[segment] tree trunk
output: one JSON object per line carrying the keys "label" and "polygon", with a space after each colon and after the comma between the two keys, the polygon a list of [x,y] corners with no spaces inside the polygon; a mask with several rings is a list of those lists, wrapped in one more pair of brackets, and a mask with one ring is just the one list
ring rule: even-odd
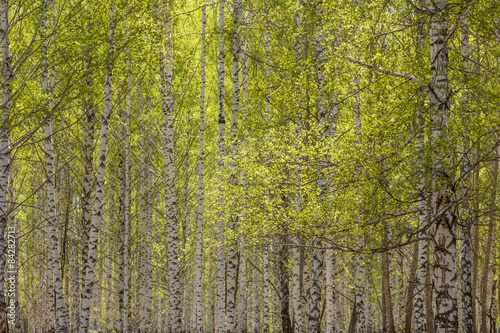
{"label": "tree trunk", "polygon": [[490,203],[492,212],[490,216],[490,220],[488,226],[488,233],[486,245],[484,252],[484,257],[483,272],[481,282],[480,305],[481,303],[481,317],[480,332],[484,333],[488,332],[487,327],[487,321],[488,307],[487,305],[490,263],[490,259],[493,242],[493,234],[495,223],[496,213],[495,215],[496,196],[498,176],[499,169],[500,145],[496,150],[496,154],[493,166],[493,175],[491,193],[491,201]]}
{"label": "tree trunk", "polygon": [[108,41],[108,57],[104,99],[104,108],[100,136],[99,160],[93,218],[90,232],[89,243],[89,250],[84,284],[80,314],[79,333],[87,333],[92,305],[92,296],[95,279],[95,272],[99,227],[101,220],[102,207],[104,206],[104,187],[106,163],[106,153],[108,138],[108,127],[110,115],[112,98],[112,84],[113,68],[114,46],[114,31],[116,23],[114,18],[115,10],[115,6],[113,2],[111,5],[109,34]]}
{"label": "tree trunk", "polygon": [[9,168],[11,161],[10,153],[11,149],[10,144],[10,122],[9,120],[11,104],[11,87],[13,75],[11,61],[9,37],[10,33],[9,20],[9,0],[1,0],[0,24],[2,67],[2,100],[0,108],[1,113],[0,136],[0,234],[0,268],[0,300],[0,332],[7,332],[7,306],[5,298],[5,272],[4,268],[6,263],[6,252],[5,231],[7,223],[8,212],[7,201],[9,172]]}
{"label": "tree trunk", "polygon": [[270,281],[269,274],[269,251],[268,244],[265,244],[262,248],[262,267],[263,273],[262,280],[263,278],[262,285],[262,294],[263,300],[262,304],[263,318],[263,333],[269,333],[270,331],[269,303],[269,279]]}
{"label": "tree trunk", "polygon": [[419,254],[418,252],[419,246],[418,242],[415,242],[413,248],[412,264],[411,265],[409,277],[409,283],[407,289],[407,295],[405,309],[406,307],[405,320],[405,333],[411,333],[412,331],[413,307],[415,286],[415,282],[416,274],[418,266],[418,258]]}
{"label": "tree trunk", "polygon": [[202,10],[202,23],[201,46],[201,78],[200,101],[200,116],[199,139],[200,146],[199,151],[198,176],[199,176],[198,185],[198,208],[196,218],[197,225],[196,234],[196,266],[195,297],[194,304],[196,308],[195,313],[195,322],[196,332],[204,333],[202,292],[203,292],[202,276],[203,260],[202,256],[203,248],[203,215],[204,193],[204,142],[205,120],[205,58],[206,14],[205,15],[206,5],[203,5]]}
{"label": "tree trunk", "polygon": [[168,285],[169,297],[168,301],[169,317],[169,328],[172,333],[179,333],[182,329],[182,294],[180,282],[178,246],[179,241],[176,211],[177,209],[177,200],[175,190],[174,167],[175,169],[174,152],[173,94],[172,89],[173,74],[172,76],[171,32],[168,8],[165,7],[165,29],[167,37],[166,46],[166,54],[160,53],[161,90],[162,102],[164,137],[165,181],[167,230],[168,236]]}
{"label": "tree trunk", "polygon": [[[322,1],[319,1],[316,5],[317,28],[316,39],[316,45],[314,50],[316,63],[316,81],[319,93],[317,99],[318,126],[321,136],[321,140],[328,139],[330,130],[328,112],[325,93],[325,65],[326,61],[324,48],[325,38],[323,28],[323,14]],[[323,271],[323,251],[321,248],[322,242],[320,237],[316,237],[313,241],[313,254],[311,270],[311,281],[309,315],[309,333],[321,333],[321,328],[322,289]],[[325,161],[318,164],[318,174],[317,187],[320,191],[319,196],[319,204],[322,205],[328,204],[326,199],[328,192],[325,175],[323,170],[328,162],[328,156],[321,156],[320,158]],[[316,222],[316,227],[320,226],[320,222]]]}
{"label": "tree trunk", "polygon": [[[395,333],[395,326],[393,313],[392,302],[391,290],[390,285],[390,260],[388,250],[387,250],[382,253],[382,266],[383,292],[385,307],[385,312],[387,323],[388,333]],[[382,243],[384,247],[389,247],[388,231],[388,227],[386,221],[383,226],[382,237]]]}
{"label": "tree trunk", "polygon": [[454,332],[458,331],[458,318],[456,288],[455,284],[456,278],[455,259],[457,254],[456,249],[456,227],[457,221],[456,206],[454,202],[455,190],[452,184],[452,177],[445,168],[445,164],[449,157],[449,153],[445,150],[449,149],[447,127],[450,107],[449,96],[448,67],[448,48],[446,39],[448,26],[447,0],[439,0],[432,6],[428,8],[431,15],[430,34],[431,82],[428,95],[431,106],[432,138],[435,149],[433,159],[435,164],[433,170],[433,178],[435,189],[433,194],[432,213],[434,227],[432,236],[434,244],[434,288],[436,295],[435,329],[437,333]]}
{"label": "tree trunk", "polygon": [[52,130],[54,113],[53,92],[55,84],[55,71],[53,71],[52,80],[49,85],[49,76],[48,59],[49,47],[47,37],[48,17],[51,1],[45,0],[43,4],[42,21],[42,87],[44,95],[45,131],[45,149],[46,169],[47,181],[46,179],[47,199],[47,214],[48,232],[50,255],[50,263],[52,266],[52,276],[48,276],[52,281],[55,300],[55,316],[57,332],[63,333],[67,332],[66,315],[66,309],[64,297],[59,250],[59,244],[57,226],[57,220],[55,194],[54,154],[52,138],[53,134]]}
{"label": "tree trunk", "polygon": [[[476,307],[477,301],[478,270],[479,262],[479,223],[480,225],[479,216],[479,191],[475,191],[474,203],[473,212],[473,222],[474,226],[473,233],[474,234],[473,241],[473,248],[472,250],[474,255],[472,265],[472,288],[471,293],[472,303],[473,325],[473,333],[477,333],[477,311]],[[474,171],[474,187],[479,189],[480,183],[480,173],[481,169],[480,160],[480,145],[481,141],[479,138],[476,148],[476,152],[477,158],[476,163],[476,167]]]}
{"label": "tree trunk", "polygon": [[[303,277],[303,270],[304,266],[303,259],[303,251],[301,237],[295,234],[294,239],[295,245],[293,249],[293,265],[292,288],[293,318],[293,331],[296,333],[302,332],[303,325],[302,320],[305,312],[303,306],[302,296],[304,292]],[[299,36],[295,38],[294,51],[295,62],[300,66],[302,63],[303,55],[302,40]],[[295,25],[298,35],[302,32],[302,0],[297,0],[298,8],[295,14]],[[299,165],[295,169],[296,186],[300,189],[302,171]],[[295,199],[295,209],[298,214],[302,209],[302,198],[299,192]],[[297,88],[298,104],[298,108],[301,108],[302,87],[301,87],[299,82]],[[298,147],[300,143],[300,135],[302,130],[300,124],[296,127],[296,136],[297,140],[296,147]]]}
{"label": "tree trunk", "polygon": [[[233,11],[233,43],[232,47],[233,61],[232,71],[233,91],[232,117],[231,124],[231,141],[230,184],[234,186],[237,185],[237,157],[239,149],[239,144],[237,140],[238,130],[238,119],[240,111],[240,92],[239,71],[240,49],[241,45],[240,38],[240,20],[242,8],[242,4],[241,0],[235,0]],[[234,241],[229,241],[228,246],[227,285],[226,312],[226,333],[234,333],[236,326],[236,277],[237,271],[236,267],[237,259],[236,245]],[[240,219],[238,212],[235,212],[233,207],[233,213],[229,220],[229,226],[230,230],[234,230]]]}
{"label": "tree trunk", "polygon": [[[462,120],[465,126],[463,133],[464,138],[463,155],[463,159],[461,173],[464,185],[462,191],[462,195],[465,199],[462,209],[463,220],[461,224],[462,241],[461,242],[461,286],[463,315],[462,322],[462,333],[474,333],[473,308],[472,289],[472,277],[471,272],[472,264],[471,231],[473,213],[471,205],[469,201],[471,188],[470,176],[472,171],[470,153],[470,140],[469,136],[470,128],[470,121],[468,113],[469,94],[467,90],[464,94],[462,103],[464,107],[462,114]],[[469,70],[469,27],[467,18],[464,18],[464,24],[461,29],[461,51],[464,70]]]}
{"label": "tree trunk", "polygon": [[[130,123],[131,101],[131,79],[130,56],[127,46],[126,50],[126,60],[128,84],[127,95],[127,108],[125,114],[121,111],[120,116],[121,120],[120,131],[121,137],[125,142],[125,150],[120,149],[121,160],[120,184],[121,191],[123,195],[120,199],[124,202],[120,207],[121,211],[121,216],[123,228],[123,246],[122,251],[123,261],[122,272],[123,276],[122,285],[123,307],[120,310],[120,314],[122,326],[122,332],[128,333],[131,320],[130,301],[130,248],[129,244],[130,232]],[[125,45],[127,45],[127,37],[125,21],[123,21],[124,27]]]}
{"label": "tree trunk", "polygon": [[[426,283],[426,279],[428,268],[428,257],[429,241],[425,238],[429,237],[427,232],[430,214],[428,204],[428,191],[426,187],[426,181],[427,177],[426,168],[426,154],[424,145],[425,141],[424,102],[421,102],[417,114],[417,129],[416,148],[418,156],[417,167],[418,165],[418,200],[417,204],[418,216],[418,236],[423,239],[418,241],[418,248],[417,271],[415,281],[415,286],[413,303],[414,311],[415,332],[424,332],[426,327],[426,320],[424,306],[424,294]],[[418,42],[419,60],[425,44],[423,28],[423,22],[418,25]]]}
{"label": "tree trunk", "polygon": [[[219,105],[218,124],[218,151],[219,155],[218,164],[218,171],[222,174],[224,169],[225,147],[225,113],[224,106],[225,102],[224,98],[225,88],[224,80],[225,74],[224,26],[224,1],[219,1],[219,31],[220,35],[219,42],[219,48],[218,87],[218,101]],[[218,255],[217,278],[217,333],[223,333],[225,326],[225,263],[225,233],[224,194],[222,182],[223,180],[219,178],[219,201],[220,209],[219,214],[218,229],[219,246]]]}
{"label": "tree trunk", "polygon": [[[239,290],[240,294],[239,305],[239,332],[243,333],[247,333],[247,300],[248,296],[247,291],[247,261],[246,238],[243,232],[240,232],[239,237],[240,264],[239,267]],[[247,96],[248,86],[248,59],[247,54],[249,51],[249,47],[247,47],[247,42],[242,39],[241,40],[241,50],[240,55],[242,67],[242,121],[244,130],[247,126],[247,122],[248,100]],[[241,186],[244,193],[247,191],[247,184],[246,173],[242,173]],[[242,212],[242,223],[245,223],[247,219],[247,212]],[[243,138],[242,143],[243,150],[247,148],[247,142],[245,138]]]}

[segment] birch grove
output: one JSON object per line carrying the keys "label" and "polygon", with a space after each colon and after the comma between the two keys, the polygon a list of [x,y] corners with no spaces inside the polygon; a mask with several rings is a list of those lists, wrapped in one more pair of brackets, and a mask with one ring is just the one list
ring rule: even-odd
{"label": "birch grove", "polygon": [[498,1],[400,0],[338,0],[124,1],[0,0],[1,100],[0,111],[0,332],[330,333],[421,332],[495,333],[500,327],[500,246],[498,229],[500,154],[500,8]]}

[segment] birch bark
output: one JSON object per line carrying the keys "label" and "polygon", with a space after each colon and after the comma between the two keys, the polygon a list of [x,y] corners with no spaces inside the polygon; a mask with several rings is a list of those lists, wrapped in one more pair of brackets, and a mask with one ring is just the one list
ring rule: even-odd
{"label": "birch bark", "polygon": [[206,25],[206,5],[202,5],[202,22],[201,45],[201,77],[200,100],[200,116],[199,139],[200,148],[199,149],[198,174],[198,207],[196,219],[197,223],[196,236],[196,274],[195,297],[194,304],[196,308],[195,312],[195,322],[196,332],[204,333],[203,311],[202,292],[203,288],[202,281],[202,274],[203,262],[202,258],[203,246],[203,215],[204,193],[204,142],[205,120],[205,47]]}
{"label": "birch bark", "polygon": [[488,227],[487,240],[485,246],[484,255],[483,271],[480,288],[480,302],[481,306],[480,323],[480,332],[484,333],[488,332],[488,321],[489,309],[487,305],[489,292],[489,280],[491,252],[492,250],[494,241],[493,236],[496,214],[494,213],[495,207],[498,177],[500,152],[500,146],[497,146],[495,159],[493,163],[493,175],[490,202],[491,211],[493,212],[490,216]]}
{"label": "birch bark", "polygon": [[428,95],[431,106],[432,138],[437,149],[434,153],[436,159],[433,172],[433,178],[435,189],[433,194],[432,209],[433,222],[434,262],[434,288],[436,295],[435,329],[437,333],[456,332],[458,328],[458,318],[456,289],[455,285],[456,277],[455,260],[456,254],[456,205],[454,201],[454,190],[451,177],[445,166],[449,158],[446,148],[448,115],[450,110],[449,91],[447,31],[448,31],[448,0],[440,0],[428,7],[431,16],[429,33],[430,37],[431,80],[430,89]]}
{"label": "birch bark", "polygon": [[[429,216],[428,198],[426,186],[426,163],[424,141],[425,143],[424,125],[424,106],[421,102],[420,108],[417,114],[417,137],[416,148],[418,156],[418,172],[419,182],[417,186],[418,190],[418,202],[417,206],[418,212],[418,220],[419,238],[426,238],[428,234],[427,230],[429,222]],[[418,241],[417,273],[415,283],[414,310],[415,332],[424,332],[426,328],[426,321],[424,307],[424,293],[426,280],[428,261],[428,254],[429,242],[424,239]],[[423,22],[418,27],[417,57],[420,59],[425,44],[423,32]]]}
{"label": "birch bark", "polygon": [[[294,236],[293,261],[292,286],[293,321],[293,330],[298,333],[301,332],[303,312],[301,295],[303,294],[303,264],[300,260],[304,257],[301,254],[303,250],[301,244],[300,236]],[[294,51],[295,61],[299,68],[302,64],[302,51],[302,41],[300,37],[302,30],[302,0],[297,0],[298,4],[298,8],[295,14],[295,26],[298,35],[294,42]],[[299,192],[295,199],[295,209],[298,214],[302,210],[302,205],[301,196]],[[299,81],[297,84],[298,108],[300,110],[302,106],[302,88]],[[302,170],[298,165],[295,169],[295,175],[297,186],[300,188]],[[301,134],[301,125],[299,119],[296,131],[296,135],[297,147],[298,147]]]}
{"label": "birch bark", "polygon": [[95,273],[99,227],[101,220],[102,208],[104,204],[104,189],[106,162],[106,153],[108,138],[108,128],[111,109],[112,97],[112,85],[113,69],[114,47],[114,32],[116,23],[114,18],[115,10],[115,6],[112,2],[110,13],[110,22],[108,40],[108,58],[106,66],[106,78],[104,96],[104,106],[102,122],[100,133],[99,162],[96,186],[96,190],[92,223],[90,230],[89,245],[89,250],[84,284],[80,314],[79,333],[87,333],[92,303],[92,297],[95,280]]}
{"label": "birch bark", "polygon": [[43,4],[42,21],[42,87],[44,95],[45,131],[45,149],[46,169],[47,181],[46,179],[47,199],[47,218],[49,238],[50,257],[51,255],[50,263],[52,266],[52,279],[55,301],[55,309],[56,331],[62,333],[67,332],[66,315],[66,307],[64,299],[63,287],[61,271],[61,265],[59,253],[59,244],[57,226],[57,220],[54,183],[55,183],[54,166],[54,152],[52,139],[53,133],[52,129],[53,123],[54,106],[53,99],[53,92],[55,84],[55,71],[53,71],[52,80],[49,85],[49,73],[48,60],[49,46],[47,38],[48,18],[49,9],[52,4],[50,0],[44,0]]}
{"label": "birch bark", "polygon": [[[123,228],[122,241],[122,248],[121,252],[122,260],[121,275],[123,280],[121,282],[121,294],[122,300],[120,309],[121,325],[122,332],[127,333],[129,330],[129,325],[131,313],[129,308],[130,290],[130,248],[129,244],[130,232],[130,122],[131,100],[131,79],[130,54],[126,46],[126,61],[128,85],[127,94],[127,105],[126,112],[120,112],[120,137],[125,143],[124,150],[120,149],[120,172],[119,176],[120,190],[120,217]],[[125,44],[127,45],[127,37],[125,21],[123,20],[125,40]]]}
{"label": "birch bark", "polygon": [[9,35],[10,35],[9,22],[9,0],[1,0],[0,26],[2,67],[2,99],[0,107],[1,114],[0,135],[0,268],[0,307],[0,332],[7,332],[7,306],[5,298],[5,274],[4,269],[6,262],[6,251],[5,232],[7,221],[7,202],[10,156],[11,149],[10,144],[10,126],[9,122],[11,103],[11,87],[13,76],[11,61]]}
{"label": "birch bark", "polygon": [[[239,267],[239,291],[240,295],[239,300],[239,333],[247,333],[247,281],[246,238],[243,232],[240,232],[239,237],[240,264]],[[248,85],[248,61],[247,52],[249,52],[249,47],[247,47],[247,42],[241,37],[241,50],[240,55],[242,67],[242,106],[241,104],[242,112],[242,121],[244,130],[247,126],[247,121],[248,101],[247,97]],[[246,193],[247,189],[246,172],[242,173],[241,185],[244,193]],[[242,146],[246,151],[247,142],[245,138],[242,139]],[[242,212],[242,222],[245,223],[247,216],[246,212]]]}
{"label": "birch bark", "polygon": [[[382,270],[383,288],[382,293],[385,300],[385,316],[386,314],[388,333],[395,333],[395,325],[394,321],[390,283],[390,260],[388,251],[384,251],[382,254]],[[389,245],[389,233],[388,229],[387,222],[384,222],[382,234],[382,238],[383,246],[388,247]]]}
{"label": "birch bark", "polygon": [[169,297],[168,301],[169,309],[169,324],[171,333],[179,333],[182,329],[182,295],[179,272],[179,264],[178,245],[179,241],[176,211],[177,209],[177,202],[175,190],[174,167],[175,169],[174,152],[174,133],[173,110],[174,104],[172,88],[173,73],[172,72],[172,49],[170,31],[170,17],[168,8],[165,8],[166,12],[165,17],[166,21],[165,25],[165,29],[167,37],[166,44],[166,53],[160,52],[161,89],[164,133],[163,131],[164,143],[165,175],[166,212],[168,239],[168,283]]}
{"label": "birch bark", "polygon": [[218,101],[219,105],[218,124],[218,151],[219,155],[218,164],[218,170],[221,176],[219,188],[219,206],[220,206],[218,226],[218,236],[219,246],[218,255],[217,278],[217,325],[218,333],[223,333],[225,325],[225,236],[225,225],[224,196],[222,175],[224,168],[225,146],[225,102],[224,98],[225,88],[224,80],[225,74],[224,19],[224,2],[221,0],[219,3],[219,46],[218,89]]}
{"label": "birch bark", "polygon": [[[240,89],[239,74],[240,70],[239,66],[241,42],[240,39],[240,33],[242,2],[241,0],[236,0],[234,4],[233,13],[233,38],[232,53],[233,57],[232,74],[232,89],[233,97],[231,127],[231,165],[230,184],[234,186],[237,185],[237,174],[239,146],[238,138],[239,124],[238,118],[240,117]],[[235,312],[236,308],[235,304],[236,298],[236,267],[237,259],[236,244],[232,241],[228,243],[227,292],[226,307],[226,333],[235,333]],[[229,229],[234,230],[240,219],[239,212],[233,210],[229,222]]]}
{"label": "birch bark", "polygon": [[[469,202],[469,196],[471,181],[470,177],[472,170],[470,152],[470,140],[469,136],[470,128],[469,109],[468,111],[469,94],[467,89],[463,97],[463,105],[462,120],[465,126],[463,132],[463,159],[461,171],[464,185],[462,191],[462,195],[465,199],[462,208],[462,213],[461,232],[462,236],[461,247],[461,283],[462,305],[463,314],[462,321],[462,333],[473,333],[474,329],[473,314],[472,283],[472,277],[471,273],[472,265],[471,228],[473,223],[472,219],[473,215],[472,208]],[[469,25],[466,17],[464,23],[461,29],[461,51],[463,66],[465,71],[469,71]],[[466,74],[465,80],[471,75]]]}
{"label": "birch bark", "polygon": [[[269,264],[269,244],[263,244],[262,249],[262,268],[263,272],[262,281],[262,305],[263,313],[262,320],[263,332],[268,333],[270,330],[270,318],[269,311],[270,307],[269,290],[270,279]],[[265,113],[267,123],[270,117],[270,70],[271,60],[269,27],[266,21],[265,28],[265,41],[266,63],[266,80],[267,84],[265,98],[266,106]],[[269,138],[269,129],[266,132],[266,138]],[[269,198],[269,192],[267,189],[265,195]],[[269,165],[269,161],[266,159],[266,165]]]}
{"label": "birch bark", "polygon": [[[152,187],[152,174],[150,170],[151,164],[151,126],[148,120],[146,128],[145,124],[144,115],[142,107],[142,89],[141,82],[139,82],[138,90],[139,112],[141,119],[141,132],[142,130],[141,140],[143,151],[142,158],[143,162],[142,167],[143,169],[141,181],[141,209],[142,221],[141,226],[143,229],[142,235],[143,245],[143,256],[144,260],[143,271],[143,278],[141,298],[141,327],[144,332],[150,332],[153,328],[152,320],[153,316],[152,309],[153,304],[152,267]],[[148,96],[146,103],[149,111],[150,109],[150,102]]]}
{"label": "birch bark", "polygon": [[[325,90],[325,66],[326,60],[324,52],[325,38],[323,28],[323,1],[321,0],[316,3],[316,18],[317,22],[316,45],[314,50],[314,54],[316,71],[316,82],[318,89],[317,105],[318,119],[318,129],[321,135],[319,141],[325,140],[329,137],[328,111],[326,103]],[[321,328],[322,285],[323,275],[323,252],[321,249],[322,242],[320,237],[317,236],[313,241],[313,254],[311,268],[311,280],[309,314],[309,333],[321,333]],[[318,163],[318,174],[317,187],[319,190],[319,204],[322,205],[326,204],[326,199],[328,191],[324,172],[327,162],[328,156],[320,156],[321,159],[326,161]],[[316,221],[316,227],[320,227],[320,222]]]}

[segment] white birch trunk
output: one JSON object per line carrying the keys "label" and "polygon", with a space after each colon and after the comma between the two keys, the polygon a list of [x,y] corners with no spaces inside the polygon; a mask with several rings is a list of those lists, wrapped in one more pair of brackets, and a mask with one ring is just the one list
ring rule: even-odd
{"label": "white birch trunk", "polygon": [[[239,303],[239,333],[247,333],[247,271],[246,248],[246,238],[243,232],[240,232],[239,237],[239,250],[240,254],[239,275],[239,290],[240,294]],[[242,48],[240,54],[242,66],[242,119],[243,127],[246,128],[247,123],[246,123],[248,107],[247,95],[248,85],[248,58],[245,54],[248,52],[247,43],[242,40],[241,41]],[[244,193],[247,191],[246,183],[246,173],[243,173],[241,181],[241,185]],[[243,223],[246,222],[247,215],[244,211],[242,214]],[[242,145],[245,149],[247,145],[246,139],[242,139]]]}
{"label": "white birch trunk", "polygon": [[263,278],[262,285],[262,302],[263,320],[262,318],[263,324],[263,328],[262,333],[269,333],[270,331],[269,322],[270,324],[269,307],[269,279],[270,281],[269,272],[269,250],[267,244],[262,247],[262,269],[263,273],[262,280]]}
{"label": "white birch trunk", "polygon": [[54,108],[53,99],[53,91],[55,83],[55,72],[53,72],[52,81],[49,86],[49,78],[48,57],[49,47],[47,38],[48,18],[48,14],[50,9],[51,1],[46,0],[43,2],[42,23],[42,28],[41,32],[42,38],[42,87],[44,96],[45,130],[45,151],[46,167],[47,211],[48,235],[49,241],[48,248],[50,252],[50,262],[52,270],[52,276],[49,276],[53,284],[51,290],[53,290],[55,298],[55,312],[56,328],[57,332],[67,332],[66,315],[66,308],[64,298],[59,251],[59,246],[57,226],[57,220],[55,194],[54,153],[52,139],[53,133],[52,128]]}
{"label": "white birch trunk", "polygon": [[[121,324],[122,333],[128,333],[129,329],[131,313],[129,308],[130,298],[130,254],[129,249],[130,227],[130,128],[131,94],[131,79],[130,56],[127,46],[126,53],[126,60],[128,84],[127,95],[127,108],[125,114],[120,113],[121,122],[120,129],[121,139],[125,141],[125,150],[120,149],[121,161],[122,165],[120,175],[120,185],[122,194],[120,200],[123,200],[120,209],[122,210],[120,218],[123,225],[122,259],[121,273],[123,277],[121,291],[122,300],[120,312]],[[127,38],[125,22],[123,20],[125,39],[125,44],[127,44]]]}
{"label": "white birch trunk", "polygon": [[[419,237],[424,239],[419,240],[418,245],[417,273],[415,283],[414,300],[414,320],[416,332],[424,332],[426,329],[426,320],[424,308],[424,294],[427,271],[429,242],[425,238],[428,236],[427,229],[429,221],[429,215],[428,198],[426,186],[425,157],[424,143],[425,139],[424,128],[424,116],[423,109],[424,105],[419,105],[420,109],[417,115],[417,127],[418,132],[417,136],[416,149],[418,156],[418,172],[419,182],[417,186],[418,190],[418,202],[417,206],[418,212],[418,221]],[[423,25],[418,25],[418,42],[417,57],[420,57],[424,47]]]}
{"label": "white birch trunk", "polygon": [[11,147],[10,146],[9,119],[11,104],[11,86],[13,75],[11,61],[9,37],[10,33],[9,24],[9,0],[1,0],[0,26],[2,67],[2,99],[0,109],[1,113],[0,136],[0,229],[0,268],[0,299],[0,332],[7,332],[7,306],[5,298],[5,274],[4,269],[6,262],[6,251],[5,232],[7,221],[7,198]]}
{"label": "white birch trunk", "polygon": [[[366,303],[365,280],[366,269],[364,261],[359,254],[356,254],[354,259],[355,267],[355,310],[356,312],[355,333],[367,333]],[[359,146],[361,143],[361,109],[359,92],[355,94],[354,115],[355,134],[358,136],[359,140],[356,144]],[[362,248],[364,244],[363,237],[360,231],[362,223],[362,218],[358,216],[358,228],[356,237],[358,247]],[[360,77],[356,73],[354,80],[355,89],[360,90]],[[358,182],[362,171],[358,166],[355,171],[356,175],[356,179]],[[355,187],[356,197],[359,197],[359,187],[356,183]],[[359,46],[355,46],[355,53],[357,58],[359,55]],[[355,5],[358,6],[361,2],[361,0],[355,0]]]}
{"label": "white birch trunk", "polygon": [[430,32],[431,83],[428,95],[431,106],[432,136],[433,144],[436,148],[433,175],[435,190],[433,194],[432,211],[434,228],[433,232],[434,252],[434,288],[436,297],[435,332],[440,333],[456,332],[458,328],[458,318],[456,288],[455,284],[456,278],[455,260],[456,254],[456,207],[453,190],[450,183],[451,179],[444,165],[448,158],[447,129],[448,116],[450,108],[449,95],[447,31],[448,27],[447,0],[439,0],[428,8],[431,14]]}
{"label": "white birch trunk", "polygon": [[[264,244],[262,248],[262,269],[263,273],[262,280],[262,309],[263,313],[262,318],[262,325],[263,333],[268,333],[270,330],[270,320],[269,309],[270,311],[269,302],[270,302],[269,295],[270,274],[269,269],[269,244]],[[266,109],[265,114],[266,118],[266,122],[268,122],[270,117],[270,69],[270,63],[271,59],[270,50],[270,39],[268,23],[266,21],[265,30],[265,41],[266,63],[266,80],[268,85],[266,89],[265,102],[266,100]],[[266,133],[266,138],[269,138],[269,129]],[[266,196],[269,197],[269,191],[266,191]],[[266,165],[269,165],[269,161],[266,160]]]}
{"label": "white birch trunk", "polygon": [[201,77],[200,100],[200,116],[199,139],[200,148],[199,152],[198,173],[198,208],[196,218],[196,262],[195,266],[196,272],[194,303],[195,309],[195,326],[196,332],[204,333],[204,310],[202,298],[203,287],[202,280],[202,276],[203,260],[202,256],[203,250],[203,241],[204,185],[204,142],[205,120],[205,47],[206,25],[206,5],[203,5],[202,10],[202,24],[201,47]]}
{"label": "white birch trunk", "polygon": [[110,13],[110,23],[108,41],[108,59],[104,97],[104,106],[102,122],[100,133],[99,162],[96,187],[94,210],[90,232],[89,243],[89,250],[84,284],[80,314],[79,333],[87,333],[92,305],[92,294],[95,281],[95,273],[97,249],[99,227],[101,219],[102,208],[104,204],[104,189],[106,162],[106,153],[108,138],[108,128],[111,108],[112,96],[113,57],[114,55],[114,31],[116,23],[114,18],[115,10],[115,6],[112,2]]}
{"label": "white birch trunk", "polygon": [[[462,191],[462,195],[465,199],[462,208],[462,213],[461,232],[462,236],[461,247],[461,284],[462,306],[463,313],[462,320],[462,333],[473,333],[474,329],[473,313],[472,284],[472,274],[471,276],[472,264],[471,231],[473,214],[471,206],[469,202],[469,193],[471,185],[471,175],[472,169],[471,165],[469,129],[470,120],[468,114],[469,93],[467,89],[463,97],[463,105],[462,120],[465,127],[463,131],[463,159],[461,171],[464,185]],[[469,25],[466,17],[464,23],[461,29],[461,52],[464,70],[469,71]],[[466,79],[470,76],[466,74]]]}
{"label": "white birch trunk", "polygon": [[[218,219],[218,238],[219,243],[217,273],[217,313],[216,317],[217,321],[217,333],[223,333],[225,326],[225,263],[225,228],[224,195],[222,183],[222,179],[219,178],[219,203],[220,209]],[[218,151],[219,155],[218,164],[218,170],[222,178],[222,174],[224,169],[225,143],[225,123],[224,98],[225,86],[224,82],[225,72],[224,28],[224,1],[219,1],[219,46],[218,89],[218,101],[219,105],[218,124]]]}
{"label": "white birch trunk", "polygon": [[[141,82],[139,82],[138,91],[139,113],[141,120],[140,124],[141,134],[142,155],[141,200],[141,234],[142,262],[141,307],[141,318],[140,329],[144,332],[148,332],[152,330],[153,307],[152,272],[152,213],[151,209],[152,201],[152,179],[150,169],[151,165],[150,161],[151,155],[151,127],[148,122],[148,128],[145,128],[143,116]],[[149,111],[149,103],[147,103]]]}
{"label": "white birch trunk", "polygon": [[[292,287],[293,321],[293,331],[297,333],[301,333],[302,325],[303,309],[302,305],[303,283],[302,279],[304,266],[301,254],[303,250],[301,247],[302,243],[299,236],[294,236],[293,260]],[[302,65],[302,41],[300,37],[297,37],[294,44],[295,60],[298,65]],[[299,7],[295,14],[295,25],[298,34],[302,32],[302,1],[298,0],[298,5]],[[296,194],[295,210],[298,214],[302,209],[302,199],[300,194]],[[297,186],[300,189],[301,177],[302,171],[300,167],[295,167],[295,175]],[[301,109],[302,105],[302,88],[298,82],[298,108]],[[297,137],[297,145],[299,144],[301,129],[300,122],[296,129]]]}
{"label": "white birch trunk", "polygon": [[332,250],[326,250],[325,253],[325,283],[326,281],[325,290],[325,299],[326,303],[325,316],[325,328],[326,332],[336,332],[335,323],[335,312],[334,308],[335,304],[334,285],[335,279],[335,263],[336,259]]}
{"label": "white birch trunk", "polygon": [[[83,152],[85,160],[85,166],[83,183],[82,210],[82,223],[81,227],[82,233],[82,244],[81,259],[82,257],[81,274],[82,280],[84,283],[88,257],[88,242],[90,230],[92,222],[92,188],[93,166],[94,141],[95,123],[95,111],[91,91],[93,84],[93,75],[90,64],[92,59],[89,55],[85,61],[86,69],[86,85],[89,93],[84,100],[83,105],[84,120],[83,121],[83,129],[84,141]],[[77,313],[77,317],[80,315]],[[83,292],[83,287],[81,291]]]}
{"label": "white birch trunk", "polygon": [[[240,19],[242,7],[242,0],[236,0],[234,4],[233,13],[233,38],[232,53],[233,57],[232,74],[232,89],[233,97],[231,127],[231,172],[229,181],[232,186],[237,185],[237,173],[239,145],[237,138],[239,127],[238,119],[240,111],[240,92],[239,71],[240,49],[241,45],[240,38]],[[235,241],[231,240],[228,244],[227,286],[226,306],[226,333],[234,333],[236,326],[236,276],[237,254]],[[235,212],[233,207],[233,213],[229,221],[229,229],[234,230],[240,219],[238,212]]]}
{"label": "white birch trunk", "polygon": [[[324,90],[325,80],[325,63],[326,61],[324,51],[323,10],[321,0],[316,5],[317,27],[315,52],[316,81],[318,92],[317,102],[318,122],[318,129],[321,135],[319,140],[323,141],[328,138],[329,134],[328,117],[328,110],[326,104],[326,99]],[[322,242],[320,237],[316,237],[313,241],[313,253],[311,269],[311,280],[309,314],[309,333],[321,333],[321,328],[322,289],[323,275],[323,252],[321,248]],[[318,163],[318,174],[317,187],[319,190],[319,204],[322,205],[326,204],[326,198],[328,191],[326,184],[326,180],[323,171],[328,158],[326,155],[319,158],[326,161]],[[321,226],[317,222],[316,227]]]}
{"label": "white birch trunk", "polygon": [[165,175],[166,211],[168,239],[168,288],[169,294],[168,302],[169,316],[168,320],[171,333],[179,333],[182,329],[182,295],[179,272],[178,237],[178,231],[176,211],[177,209],[177,200],[175,192],[174,167],[175,169],[174,152],[174,136],[173,109],[174,105],[172,87],[173,76],[172,67],[170,25],[168,8],[165,8],[166,11],[165,16],[166,21],[165,25],[165,29],[167,37],[166,46],[166,54],[160,53],[161,88],[164,134],[163,132],[164,142]]}

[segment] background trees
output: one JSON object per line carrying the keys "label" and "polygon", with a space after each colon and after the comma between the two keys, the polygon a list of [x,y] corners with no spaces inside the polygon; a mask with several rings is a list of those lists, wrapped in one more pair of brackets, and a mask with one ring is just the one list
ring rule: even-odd
{"label": "background trees", "polygon": [[[500,25],[493,19],[500,11],[497,1],[296,1],[148,1],[137,2],[3,1],[1,15],[2,94],[0,134],[0,250],[7,248],[3,229],[16,227],[17,295],[0,298],[0,331],[23,331],[216,332],[362,332],[387,331],[494,332],[500,309],[499,252],[497,220],[499,68]],[[16,324],[8,324],[5,318],[11,298],[17,303]],[[8,289],[5,272],[0,270],[0,296]],[[5,266],[9,253],[1,250],[0,265]]]}

